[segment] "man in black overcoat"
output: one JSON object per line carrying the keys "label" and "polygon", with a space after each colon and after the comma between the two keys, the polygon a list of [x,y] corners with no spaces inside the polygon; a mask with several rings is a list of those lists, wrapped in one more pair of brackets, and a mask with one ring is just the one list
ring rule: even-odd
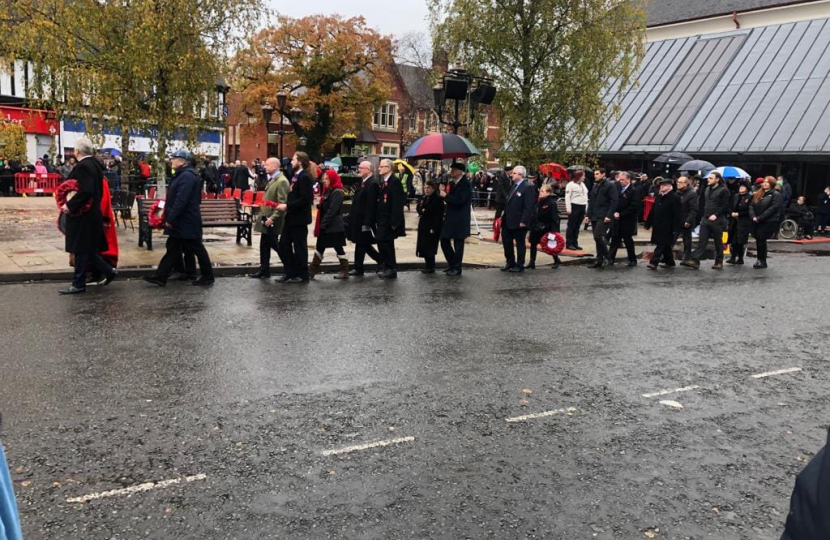
{"label": "man in black overcoat", "polygon": [[534,186],[526,180],[526,171],[525,167],[518,165],[512,169],[511,174],[513,184],[507,196],[504,215],[502,217],[502,238],[506,264],[500,270],[515,273],[520,273],[524,271],[526,248],[526,236],[531,222],[536,201],[536,191]]}
{"label": "man in black overcoat", "polygon": [[627,253],[629,267],[637,266],[637,261],[633,237],[636,231],[641,202],[638,189],[632,182],[629,172],[621,171],[618,176],[619,193],[617,210],[614,214],[616,225],[613,229],[609,258],[611,264],[615,263],[616,255],[621,243],[625,245]]}
{"label": "man in black overcoat", "polygon": [[588,267],[595,268],[604,268],[610,264],[608,246],[606,239],[607,233],[612,229],[619,198],[619,192],[615,183],[603,176],[594,183],[590,193],[588,211],[588,219],[592,225],[592,229],[596,247],[596,258],[594,263]]}
{"label": "man in black overcoat", "polygon": [[790,510],[787,517],[785,530],[780,540],[827,540],[830,536],[830,478],[830,457],[827,453],[827,448],[830,443],[830,435],[827,442],[823,448],[817,453],[796,478],[795,485],[791,498]]}
{"label": "man in black overcoat", "polygon": [[283,263],[285,273],[274,281],[282,283],[304,283],[309,281],[308,264],[308,226],[312,221],[313,190],[311,178],[307,172],[310,162],[308,155],[304,152],[296,152],[293,157],[291,163],[293,170],[287,202],[277,206],[277,210],[286,214],[282,233],[279,240],[279,249],[278,253]]}
{"label": "man in black overcoat", "polygon": [[679,236],[683,241],[683,261],[687,261],[691,258],[692,250],[692,232],[698,223],[699,202],[699,198],[688,177],[684,176],[680,176],[677,180],[677,190],[681,200],[683,219],[682,227]]}
{"label": "man in black overcoat", "polygon": [[441,247],[448,264],[446,274],[450,276],[461,276],[464,251],[465,239],[470,236],[471,206],[472,188],[469,178],[465,175],[466,165],[462,163],[453,163],[450,172],[450,181],[446,187],[442,184],[440,188],[439,195],[446,205],[444,221],[441,230]]}
{"label": "man in black overcoat", "polygon": [[238,160],[232,174],[232,180],[233,188],[240,189],[244,192],[250,188],[249,182],[250,178],[250,172],[245,162],[240,163]]}
{"label": "man in black overcoat", "polygon": [[348,225],[348,237],[355,245],[354,263],[353,268],[349,273],[350,276],[363,276],[365,255],[381,265],[381,257],[374,245],[376,241],[374,232],[379,186],[377,181],[374,177],[374,165],[369,161],[362,161],[357,168],[362,179],[361,183],[353,196]]}
{"label": "man in black overcoat", "polygon": [[673,189],[671,178],[660,179],[659,191],[655,198],[653,206],[645,225],[646,230],[653,228],[651,240],[656,246],[647,268],[655,271],[662,259],[666,266],[672,267],[676,265],[673,255],[673,247],[677,234],[680,230],[683,220],[681,199]]}
{"label": "man in black overcoat", "polygon": [[104,231],[104,223],[101,207],[104,167],[93,157],[94,149],[89,139],[83,137],[76,140],[75,151],[78,162],[69,175],[68,180],[75,180],[78,184],[78,192],[60,209],[66,216],[65,252],[74,254],[74,269],[72,286],[59,292],[63,294],[78,294],[86,291],[86,273],[88,266],[101,275],[106,277],[104,284],[108,284],[117,276],[117,271],[100,257],[99,252],[106,251],[108,246]]}
{"label": "man in black overcoat", "polygon": [[389,159],[382,159],[379,166],[380,186],[377,206],[376,219],[376,237],[379,251],[384,267],[383,271],[378,271],[378,277],[385,279],[395,279],[397,275],[397,266],[394,240],[405,235],[405,222],[404,211],[405,195],[399,178],[393,174],[393,162]]}

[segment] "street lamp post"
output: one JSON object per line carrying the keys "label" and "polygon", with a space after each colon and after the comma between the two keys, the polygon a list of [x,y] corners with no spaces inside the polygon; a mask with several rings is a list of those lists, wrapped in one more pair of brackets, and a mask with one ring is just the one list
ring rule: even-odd
{"label": "street lamp post", "polygon": [[[284,128],[284,123],[283,119],[287,117],[290,121],[292,125],[297,125],[301,116],[301,110],[295,106],[290,111],[286,111],[287,99],[287,95],[284,91],[277,92],[277,111],[279,114],[279,130],[275,133],[279,135],[279,155],[280,165],[281,167],[284,156],[284,135],[287,133]],[[274,108],[270,103],[266,103],[261,106],[263,117],[266,127],[266,133],[270,134],[270,123],[274,112]]]}
{"label": "street lamp post", "polygon": [[[454,68],[444,74],[441,82],[433,88],[434,100],[438,115],[439,123],[452,127],[453,133],[457,134],[460,127],[468,128],[472,123],[470,111],[479,104],[488,105],[492,103],[496,93],[496,89],[491,79],[473,75],[460,68]],[[454,100],[454,115],[451,121],[444,120],[445,104],[447,100]],[[462,122],[460,116],[460,106],[463,101],[467,101],[468,111],[466,120]]]}

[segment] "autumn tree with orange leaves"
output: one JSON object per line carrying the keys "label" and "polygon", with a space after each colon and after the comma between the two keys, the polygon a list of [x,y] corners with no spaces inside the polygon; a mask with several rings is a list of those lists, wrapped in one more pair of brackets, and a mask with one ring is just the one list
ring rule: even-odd
{"label": "autumn tree with orange leaves", "polygon": [[345,19],[340,16],[313,15],[299,19],[279,15],[275,25],[262,30],[250,38],[247,46],[237,54],[233,61],[234,87],[242,93],[245,107],[257,111],[264,102],[276,107],[276,96],[281,90],[289,94],[289,107],[298,106],[303,112],[299,125],[294,126],[297,133],[307,137],[306,151],[315,159],[344,133],[369,125],[374,109],[391,95],[391,80],[386,68],[392,61],[392,44],[389,38],[368,27],[362,17]]}

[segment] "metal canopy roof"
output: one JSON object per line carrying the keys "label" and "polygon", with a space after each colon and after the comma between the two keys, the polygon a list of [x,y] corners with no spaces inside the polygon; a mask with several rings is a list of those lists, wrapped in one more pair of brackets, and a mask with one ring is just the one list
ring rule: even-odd
{"label": "metal canopy roof", "polygon": [[[624,90],[619,120],[609,122],[607,136],[600,142],[599,153],[612,153],[680,151],[691,153],[770,153],[789,154],[830,152],[830,18],[729,32],[712,36],[697,36],[649,43],[638,77],[640,86]],[[619,94],[619,86],[612,82],[608,87],[606,103]]]}

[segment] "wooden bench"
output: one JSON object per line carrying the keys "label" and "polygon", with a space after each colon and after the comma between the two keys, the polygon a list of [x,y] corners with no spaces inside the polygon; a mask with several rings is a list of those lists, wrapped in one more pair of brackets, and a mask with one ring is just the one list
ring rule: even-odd
{"label": "wooden bench", "polygon": [[566,203],[564,198],[559,198],[557,201],[557,208],[560,219],[560,221],[563,219],[567,220],[568,216],[566,214]]}
{"label": "wooden bench", "polygon": [[[242,211],[239,201],[234,199],[221,199],[217,200],[207,199],[201,201],[200,207],[203,227],[221,228],[228,227],[233,227],[237,229],[236,242],[240,243],[243,238],[247,240],[247,245],[252,246],[252,215]],[[139,231],[138,246],[141,247],[146,243],[148,250],[152,250],[152,229],[149,224],[148,213],[156,200],[142,198],[138,200]]]}

